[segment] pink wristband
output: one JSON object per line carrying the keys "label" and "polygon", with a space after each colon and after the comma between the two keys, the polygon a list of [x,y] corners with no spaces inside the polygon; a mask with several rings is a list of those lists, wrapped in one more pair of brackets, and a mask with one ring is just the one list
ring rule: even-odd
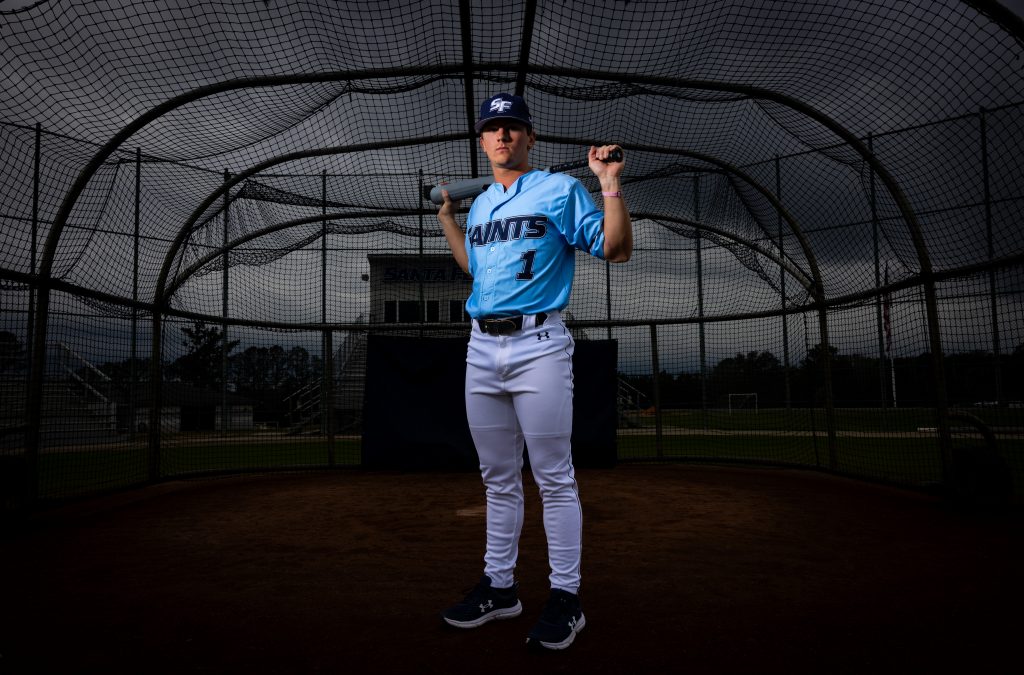
{"label": "pink wristband", "polygon": [[602,196],[605,197],[621,198],[623,196],[621,191],[611,191],[609,192],[602,192]]}

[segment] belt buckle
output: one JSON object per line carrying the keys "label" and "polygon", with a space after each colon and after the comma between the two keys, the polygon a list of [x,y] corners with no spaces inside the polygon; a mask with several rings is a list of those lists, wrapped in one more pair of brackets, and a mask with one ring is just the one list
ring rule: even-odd
{"label": "belt buckle", "polygon": [[495,319],[484,319],[483,322],[484,331],[489,334],[494,335],[508,335],[516,331],[517,327],[513,318],[497,318]]}

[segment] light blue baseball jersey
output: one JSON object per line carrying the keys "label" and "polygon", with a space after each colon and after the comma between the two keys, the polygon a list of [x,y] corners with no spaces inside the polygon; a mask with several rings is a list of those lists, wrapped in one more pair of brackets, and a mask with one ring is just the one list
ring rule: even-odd
{"label": "light blue baseball jersey", "polygon": [[568,303],[575,270],[575,249],[583,250],[598,258],[604,258],[603,214],[577,179],[564,174],[534,170],[522,175],[507,191],[497,181],[473,201],[467,221],[466,241],[470,273],[473,278],[472,292],[466,306],[468,314],[475,318],[529,314],[562,310]]}

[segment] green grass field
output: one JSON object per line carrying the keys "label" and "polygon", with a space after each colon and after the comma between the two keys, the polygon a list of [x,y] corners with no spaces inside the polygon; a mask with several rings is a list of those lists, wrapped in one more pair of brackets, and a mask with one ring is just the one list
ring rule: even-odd
{"label": "green grass field", "polygon": [[[824,410],[804,408],[766,408],[755,411],[748,409],[730,411],[721,409],[702,410],[664,410],[662,416],[662,427],[676,427],[688,429],[719,429],[736,431],[753,430],[784,431],[823,431],[826,427]],[[924,408],[887,409],[877,408],[834,408],[834,414],[837,431],[890,433],[911,432],[923,428],[932,428],[936,426],[935,410]],[[996,408],[964,408],[951,410],[952,414],[968,413],[993,428],[1013,428],[1024,435],[1024,409]],[[629,413],[626,418],[641,427],[654,427],[657,421],[653,414]],[[965,422],[954,419],[954,425],[964,426]]]}
{"label": "green grass field", "polygon": [[[327,439],[305,440],[263,440],[211,442],[208,437],[191,444],[179,442],[161,451],[161,475],[165,478],[194,474],[256,470],[274,470],[288,468],[330,466]],[[145,483],[149,477],[149,455],[145,445],[129,448],[80,449],[63,452],[47,452],[40,455],[40,498],[60,498]],[[336,439],[334,460],[336,466],[358,466],[361,460],[360,440]]]}
{"label": "green grass field", "polygon": [[941,461],[937,443],[930,439],[841,438],[837,441],[836,464],[832,468],[826,437],[774,435],[713,435],[689,434],[662,437],[659,450],[657,438],[650,436],[620,436],[618,440],[618,455],[621,460],[650,458],[718,460],[736,462],[774,463],[836,470],[845,473],[910,484],[926,483],[938,480],[941,475]]}
{"label": "green grass field", "polygon": [[[834,465],[829,452],[822,411],[776,409],[738,412],[677,410],[664,412],[661,437],[657,438],[654,417],[638,415],[631,426],[623,424],[616,444],[619,460],[686,460],[763,463],[835,470],[846,474],[912,486],[938,482],[941,477],[941,458],[935,433],[917,430],[935,426],[932,412],[920,409],[894,410],[836,409],[837,443]],[[173,478],[198,474],[329,467],[327,439],[316,437],[296,438],[269,433],[220,437],[212,434],[168,434],[161,450],[160,477]],[[60,499],[142,484],[149,481],[149,457],[143,439],[132,445],[69,448],[61,451],[45,451],[40,457],[40,498]],[[1017,494],[1024,494],[1024,435],[1018,426],[1012,435],[1000,435],[997,448],[1011,470]],[[334,466],[360,466],[362,441],[357,437],[338,437],[334,446]],[[984,410],[987,423],[1006,429],[1021,417],[1021,410]],[[979,435],[960,432],[971,428],[954,419],[954,444],[982,445]]]}

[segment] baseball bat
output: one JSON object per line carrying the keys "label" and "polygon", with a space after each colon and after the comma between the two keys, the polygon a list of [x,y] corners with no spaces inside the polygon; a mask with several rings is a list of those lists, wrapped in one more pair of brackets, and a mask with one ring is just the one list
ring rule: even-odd
{"label": "baseball bat", "polygon": [[[424,187],[425,196],[433,203],[439,206],[445,202],[441,191],[447,190],[452,201],[456,202],[468,198],[477,196],[486,190],[494,181],[493,176],[487,176],[456,181],[451,183],[438,185],[431,188]],[[542,170],[552,173],[562,172],[587,166],[590,162],[585,159],[552,166]],[[621,150],[613,150],[605,163],[621,162],[623,157]]]}

